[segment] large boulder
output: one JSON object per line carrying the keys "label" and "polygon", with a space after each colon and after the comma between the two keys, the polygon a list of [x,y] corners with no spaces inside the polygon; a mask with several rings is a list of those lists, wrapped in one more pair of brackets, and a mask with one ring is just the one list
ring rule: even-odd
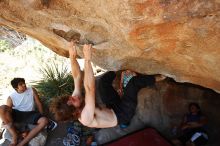
{"label": "large boulder", "polygon": [[[138,72],[150,74],[163,74],[173,78],[177,81],[182,82],[189,82],[213,89],[220,92],[220,64],[218,63],[220,59],[220,22],[219,16],[220,0],[186,0],[182,1],[174,0],[122,0],[118,1],[88,0],[29,0],[0,0],[0,25],[4,25],[26,34],[40,41],[55,52],[61,55],[68,56],[65,34],[69,31],[74,31],[80,33],[82,40],[86,40],[94,44],[93,62],[98,65],[106,69],[112,70],[131,69]],[[79,48],[79,54],[82,58],[82,53]]]}

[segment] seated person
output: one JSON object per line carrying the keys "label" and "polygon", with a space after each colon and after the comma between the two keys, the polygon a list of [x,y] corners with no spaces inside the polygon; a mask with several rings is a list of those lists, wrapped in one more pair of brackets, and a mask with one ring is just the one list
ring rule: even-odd
{"label": "seated person", "polygon": [[200,106],[196,103],[190,103],[188,108],[189,112],[189,113],[185,115],[182,122],[180,126],[181,134],[178,138],[173,140],[173,144],[177,146],[180,145],[193,144],[197,146],[207,143],[208,139],[207,132],[206,133],[207,127],[207,119],[202,113],[200,109]]}
{"label": "seated person", "polygon": [[[115,72],[111,71],[104,74],[100,79],[100,84],[96,87],[95,82],[95,78],[93,72],[91,64],[91,54],[92,49],[91,45],[84,45],[83,50],[85,61],[84,68],[84,77],[85,99],[82,95],[82,77],[78,62],[77,63],[76,57],[77,55],[75,43],[72,41],[70,44],[69,53],[71,62],[72,74],[74,81],[74,85],[75,87],[72,96],[66,96],[54,98],[50,107],[51,112],[55,115],[55,119],[59,121],[64,121],[68,120],[77,119],[84,125],[88,127],[102,128],[113,127],[117,125],[129,125],[130,121],[135,113],[137,104],[137,94],[140,89],[144,87],[154,85],[155,81],[161,81],[166,77],[159,75],[155,76],[151,75],[141,75],[135,76],[131,78],[126,87],[123,94],[122,99],[114,89],[112,85],[112,82],[116,76]],[[106,107],[99,108],[95,103],[95,88],[98,88],[98,92],[100,92],[101,97],[102,101],[106,104]]]}
{"label": "seated person", "polygon": [[[11,135],[12,136],[12,140],[10,146],[24,146],[42,130],[48,125],[51,129],[55,128],[57,124],[52,121],[50,121],[44,116],[43,115],[43,108],[41,103],[37,92],[34,88],[28,87],[26,87],[25,80],[22,78],[14,78],[11,82],[12,87],[16,90],[9,96],[7,100],[7,104],[5,105],[0,106],[0,119],[1,117],[3,123],[3,127],[7,129]],[[18,132],[14,125],[15,123],[24,124],[32,124],[36,125],[33,129],[29,131],[26,128],[23,134],[23,138],[18,144]],[[38,111],[35,111],[35,104],[37,105]]]}

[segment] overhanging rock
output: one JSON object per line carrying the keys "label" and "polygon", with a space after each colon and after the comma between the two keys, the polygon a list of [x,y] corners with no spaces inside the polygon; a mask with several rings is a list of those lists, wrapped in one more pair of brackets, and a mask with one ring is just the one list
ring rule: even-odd
{"label": "overhanging rock", "polygon": [[[171,77],[180,82],[189,82],[213,89],[220,93],[220,66],[219,62],[220,58],[220,21],[219,17],[220,1],[216,0],[197,0],[193,1],[187,0],[183,1],[171,0],[129,0],[111,1],[95,0],[91,1],[87,0],[55,0],[51,1],[45,0],[0,0],[0,25],[4,25],[31,36],[40,41],[55,52],[63,56],[68,56],[67,47],[67,41],[61,36],[56,34],[53,30],[58,30],[65,33],[71,30],[80,33],[82,39],[91,41],[94,45],[93,62],[98,65],[106,69],[112,70],[131,69],[138,72],[150,74],[155,74],[159,73]],[[78,55],[82,56],[81,48]]]}

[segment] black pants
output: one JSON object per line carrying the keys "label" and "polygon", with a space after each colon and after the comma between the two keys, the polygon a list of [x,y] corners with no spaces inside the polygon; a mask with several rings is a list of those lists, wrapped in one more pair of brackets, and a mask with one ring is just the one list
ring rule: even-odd
{"label": "black pants", "polygon": [[[187,141],[189,141],[194,134],[198,132],[204,133],[207,134],[207,133],[204,129],[200,128],[195,128],[191,129],[187,129],[183,134],[184,135],[182,135],[178,138],[182,143],[183,144],[185,145]],[[194,143],[196,146],[200,146],[206,144],[208,140],[209,139],[204,138],[206,137],[201,136],[197,138],[194,142]]]}
{"label": "black pants", "polygon": [[131,79],[130,80],[124,90],[124,93],[121,99],[120,97],[113,87],[112,84],[113,81],[116,76],[115,72],[111,71],[106,73],[100,77],[98,90],[100,94],[101,98],[103,102],[108,108],[112,108],[114,111],[116,115],[118,120],[118,124],[129,124],[131,120],[135,113],[137,105],[137,95],[139,90],[144,87],[154,85],[155,81],[155,80],[154,76],[146,75],[139,75],[135,76]]}

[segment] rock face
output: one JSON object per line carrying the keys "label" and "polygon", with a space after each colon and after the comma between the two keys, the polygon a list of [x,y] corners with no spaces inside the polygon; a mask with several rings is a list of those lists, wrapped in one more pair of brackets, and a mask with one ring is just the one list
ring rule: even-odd
{"label": "rock face", "polygon": [[[162,74],[172,78],[179,82],[188,82],[212,89],[220,93],[220,0],[0,0],[0,25],[7,26],[15,30],[26,34],[40,41],[46,46],[58,54],[68,57],[67,42],[70,32],[78,32],[81,36],[80,42],[90,42],[94,44],[93,61],[97,65],[109,70],[117,70],[130,69],[140,73],[153,74]],[[205,114],[209,116],[209,123],[211,134],[210,141],[216,141],[220,135],[219,130],[219,114],[212,111],[218,111],[220,103],[220,95],[200,87],[188,86],[171,82],[163,82],[154,89],[143,89],[139,94],[139,103],[136,117],[136,122],[155,127],[165,133],[169,133],[168,129],[180,122],[181,117],[186,110],[188,103],[194,101],[199,102]],[[119,136],[123,135],[125,131],[115,130],[112,135]],[[108,137],[109,129],[103,129],[102,135],[106,141],[105,132]],[[83,57],[81,49],[81,45],[78,46],[79,56]],[[218,140],[216,145],[220,144]]]}
{"label": "rock face", "polygon": [[[57,53],[64,56],[68,56],[67,47],[67,41],[52,30],[68,32],[69,30],[79,32],[82,40],[86,40],[94,44],[94,50],[93,59],[94,63],[106,69],[112,70],[131,69],[138,72],[150,74],[163,74],[173,78],[177,81],[182,82],[189,82],[213,89],[220,92],[220,66],[219,62],[220,58],[220,27],[219,16],[220,0],[186,0],[182,1],[176,0],[127,0],[113,1],[109,0],[105,1],[101,0],[40,0],[0,0],[0,25],[5,25],[31,36],[40,41],[45,45]],[[80,50],[79,54],[82,58],[82,53]]]}
{"label": "rock face", "polygon": [[21,33],[19,33],[13,30],[11,30],[8,28],[3,26],[1,27],[0,28],[0,40],[6,40],[13,48],[18,46],[22,44],[26,39],[26,35],[25,35]]}

